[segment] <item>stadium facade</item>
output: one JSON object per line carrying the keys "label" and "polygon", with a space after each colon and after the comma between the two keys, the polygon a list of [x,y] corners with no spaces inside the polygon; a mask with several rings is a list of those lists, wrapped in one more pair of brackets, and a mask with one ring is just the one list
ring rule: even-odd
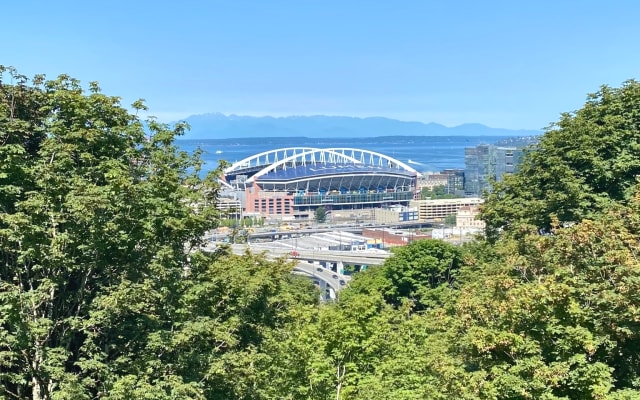
{"label": "stadium facade", "polygon": [[361,149],[349,148],[327,148],[293,147],[272,150],[249,157],[234,163],[223,172],[227,189],[234,191],[241,200],[245,213],[270,217],[285,216],[291,219],[310,219],[317,208],[324,207],[327,211],[338,210],[352,210],[387,207],[400,205],[407,206],[416,195],[416,185],[419,172],[398,160],[380,153]]}

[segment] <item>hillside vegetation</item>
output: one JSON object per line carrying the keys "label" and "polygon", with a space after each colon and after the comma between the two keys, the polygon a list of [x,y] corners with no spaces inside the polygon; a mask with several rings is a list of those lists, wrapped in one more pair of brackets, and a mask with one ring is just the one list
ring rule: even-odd
{"label": "hillside vegetation", "polygon": [[[270,261],[262,255],[237,256],[224,249],[212,254],[199,251],[204,232],[217,226],[223,217],[215,208],[217,170],[200,179],[198,156],[178,152],[173,140],[188,128],[184,125],[169,126],[139,119],[120,106],[118,98],[102,94],[97,84],[91,82],[87,93],[73,77],[27,79],[11,68],[0,68],[0,399],[595,399],[640,399],[640,196],[636,178],[640,171],[640,84],[632,80],[617,88],[601,87],[580,110],[566,114],[544,134],[536,151],[527,154],[520,172],[500,183],[488,198],[482,213],[488,224],[487,238],[459,247],[433,240],[418,241],[399,249],[383,265],[358,274],[335,303],[319,303],[317,291],[308,280],[290,275],[293,266],[285,260]],[[143,102],[135,102],[134,110],[145,109]]]}

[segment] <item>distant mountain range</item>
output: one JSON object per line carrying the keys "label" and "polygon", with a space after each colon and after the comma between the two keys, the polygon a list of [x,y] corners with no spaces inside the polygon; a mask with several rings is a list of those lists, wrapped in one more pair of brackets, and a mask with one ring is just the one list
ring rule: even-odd
{"label": "distant mountain range", "polygon": [[337,116],[324,116],[254,117],[248,116],[226,115],[217,113],[190,116],[184,120],[191,125],[191,130],[185,135],[183,139],[215,139],[238,138],[290,137],[327,138],[336,137],[351,138],[389,136],[523,136],[540,135],[542,131],[530,130],[514,130],[488,127],[484,125],[473,123],[450,127],[435,123],[409,122],[380,117],[361,118]]}

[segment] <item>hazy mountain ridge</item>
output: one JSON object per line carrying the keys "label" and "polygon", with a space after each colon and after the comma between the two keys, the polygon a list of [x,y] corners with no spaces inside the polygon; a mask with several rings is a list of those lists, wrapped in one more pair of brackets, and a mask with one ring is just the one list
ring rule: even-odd
{"label": "hazy mountain ridge", "polygon": [[381,117],[374,117],[362,118],[338,116],[319,116],[258,117],[231,115],[214,113],[189,116],[184,120],[191,126],[191,130],[185,135],[183,139],[213,139],[254,137],[258,138],[265,137],[351,137],[404,136],[526,136],[542,134],[542,131],[530,130],[515,130],[499,128],[493,128],[480,124],[472,123],[449,127],[440,124],[402,121]]}

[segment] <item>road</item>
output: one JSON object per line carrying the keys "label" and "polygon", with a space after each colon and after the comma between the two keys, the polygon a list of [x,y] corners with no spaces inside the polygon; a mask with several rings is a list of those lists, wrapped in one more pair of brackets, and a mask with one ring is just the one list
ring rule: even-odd
{"label": "road", "polygon": [[[294,270],[303,274],[314,280],[322,281],[337,292],[346,286],[351,279],[349,275],[342,275],[331,270],[323,267],[319,264],[313,264],[304,259],[297,258]],[[243,255],[247,249],[254,253],[265,252],[268,258],[288,257],[293,260],[290,256],[290,251],[283,249],[267,249],[258,247],[250,246],[246,244],[233,244],[231,247],[233,254]],[[212,252],[215,249],[215,245],[210,245],[204,248]],[[324,252],[325,253],[341,253],[339,252]],[[341,280],[345,284],[340,284]],[[323,252],[317,252],[319,255]]]}
{"label": "road", "polygon": [[[393,224],[388,223],[382,224],[329,224],[320,226],[295,229],[290,229],[284,230],[278,227],[270,228],[266,227],[260,228],[254,228],[255,232],[248,234],[249,241],[260,239],[270,239],[274,237],[311,235],[317,233],[336,231],[346,231],[356,233],[361,233],[363,229],[375,229],[392,228],[403,229],[420,227],[433,227],[433,221],[408,221],[406,222],[400,222]],[[212,233],[206,236],[213,241],[220,241],[229,237],[230,233]]]}
{"label": "road", "polygon": [[[303,273],[312,279],[322,281],[328,286],[332,288],[337,292],[346,286],[351,277],[345,276],[340,277],[339,275],[332,271],[315,264],[311,264],[304,261],[298,261],[294,269],[295,270]],[[340,284],[341,279],[345,283],[344,285]]]}
{"label": "road", "polygon": [[[381,265],[391,255],[388,252],[380,253],[365,251],[345,251],[296,249],[297,254],[296,259],[305,260],[321,261],[340,262],[344,264],[367,265]],[[291,257],[292,249],[272,247],[267,243],[252,243],[250,244],[233,244],[231,246],[235,254],[242,254],[248,248],[255,253],[264,252],[275,257]]]}

